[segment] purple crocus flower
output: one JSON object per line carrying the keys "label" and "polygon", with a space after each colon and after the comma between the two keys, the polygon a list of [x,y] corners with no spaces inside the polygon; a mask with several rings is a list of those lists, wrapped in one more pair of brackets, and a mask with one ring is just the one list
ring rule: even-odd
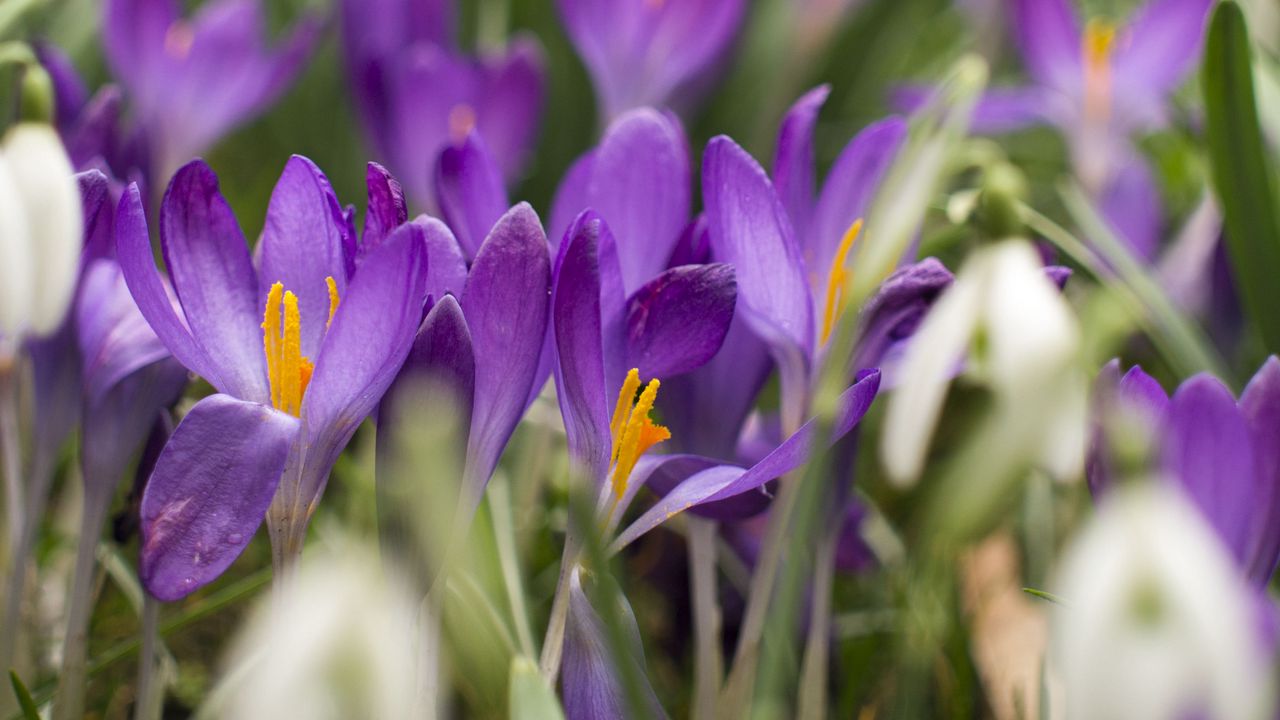
{"label": "purple crocus flower", "polygon": [[591,75],[603,119],[611,120],[630,108],[645,106],[685,108],[697,98],[732,45],[742,22],[746,3],[741,0],[691,0],[676,2],[648,0],[558,0],[557,4],[567,32]]}
{"label": "purple crocus flower", "polygon": [[171,183],[160,208],[160,239],[176,301],[168,294],[154,263],[138,190],[131,186],[122,200],[117,225],[120,262],[141,311],[176,358],[219,390],[197,403],[178,426],[158,460],[142,502],[142,556],[139,574],[148,590],[162,601],[179,598],[214,579],[240,554],[266,514],[278,567],[300,554],[305,531],[338,454],[389,385],[409,351],[420,320],[427,281],[427,240],[422,225],[410,222],[371,242],[366,224],[366,252],[358,253],[349,223],[323,174],[308,160],[296,156],[289,161],[272,195],[254,267],[244,238],[211,170],[200,160],[181,168]]}
{"label": "purple crocus flower", "polygon": [[342,0],[342,33],[348,76],[366,132],[377,156],[405,185],[408,196],[419,209],[435,210],[434,171],[437,156],[447,144],[461,142],[474,129],[482,133],[506,180],[517,177],[532,146],[542,103],[543,74],[541,48],[532,37],[519,36],[504,53],[470,58],[455,49],[452,42],[454,8],[451,0],[372,0]]}
{"label": "purple crocus flower", "polygon": [[[979,132],[1002,133],[1040,124],[1054,125],[1066,136],[1076,174],[1098,201],[1105,217],[1139,255],[1150,260],[1156,253],[1162,216],[1159,195],[1149,168],[1131,144],[1131,136],[1166,126],[1170,97],[1197,63],[1204,25],[1214,0],[1148,0],[1123,27],[1097,17],[1082,25],[1068,0],[1010,0],[1015,39],[1032,82],[1029,86],[990,89],[975,109],[972,128]],[[928,92],[905,90],[898,99],[911,106],[921,101]]]}
{"label": "purple crocus flower", "polygon": [[321,30],[318,18],[305,18],[278,47],[268,47],[265,23],[258,0],[215,0],[202,7],[193,18],[183,19],[177,0],[110,0],[104,4],[103,44],[108,64],[125,89],[135,117],[150,146],[151,178],[156,184],[164,181],[181,163],[206,150],[224,134],[263,111],[289,87],[308,58]]}
{"label": "purple crocus flower", "polygon": [[1088,480],[1095,497],[1106,492],[1122,473],[1123,454],[1108,439],[1118,436],[1132,459],[1135,437],[1147,442],[1135,444],[1147,450],[1147,460],[1161,470],[1164,477],[1179,486],[1202,513],[1237,559],[1243,572],[1259,587],[1267,585],[1280,555],[1280,457],[1275,440],[1280,429],[1280,360],[1272,356],[1261,366],[1238,400],[1219,379],[1203,373],[1184,381],[1170,398],[1159,384],[1136,365],[1122,376],[1118,360],[1102,368],[1095,393],[1095,410],[1099,431],[1090,453]]}

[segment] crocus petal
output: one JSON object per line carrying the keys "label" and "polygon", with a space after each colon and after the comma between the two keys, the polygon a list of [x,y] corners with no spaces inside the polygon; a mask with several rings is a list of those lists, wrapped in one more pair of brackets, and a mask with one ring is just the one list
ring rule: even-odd
{"label": "crocus petal", "polygon": [[549,316],[548,299],[551,289],[551,270],[546,238],[539,217],[527,203],[520,203],[505,214],[492,229],[476,257],[460,301],[471,332],[476,358],[475,404],[468,447],[468,487],[464,489],[463,501],[475,506],[512,432],[523,414],[542,350]]}
{"label": "crocus petal", "polygon": [[544,61],[540,45],[536,39],[526,34],[519,34],[511,41],[506,58],[487,61],[484,66],[485,86],[476,103],[477,126],[484,136],[492,155],[508,180],[515,179],[526,161],[536,137],[544,93]]}
{"label": "crocus petal", "polygon": [[756,161],[728,137],[718,136],[708,144],[703,162],[703,192],[711,241],[717,258],[735,266],[739,291],[738,309],[756,332],[775,346],[789,346],[807,357],[813,345],[812,310],[805,266],[784,209],[767,176]]}
{"label": "crocus petal", "polygon": [[823,85],[809,91],[793,104],[784,117],[779,129],[773,167],[773,181],[798,237],[806,237],[810,213],[814,200],[814,186],[815,180],[813,136],[818,114],[830,93],[830,85]]}
{"label": "crocus petal", "polygon": [[32,477],[42,472],[47,473],[59,457],[61,448],[79,422],[82,402],[80,376],[80,360],[75,323],[67,322],[54,335],[26,343],[26,349],[31,359],[34,414],[31,443],[33,447]]}
{"label": "crocus petal", "polygon": [[444,218],[456,235],[468,258],[474,258],[488,232],[509,206],[501,173],[478,132],[473,131],[460,143],[450,145],[441,151],[435,167],[435,188],[437,203]]}
{"label": "crocus petal", "polygon": [[[258,294],[258,284],[244,237],[228,204],[220,193],[216,176],[203,161],[196,160],[181,168],[170,184],[161,206],[160,237],[165,262],[192,336],[218,371],[219,390],[240,398],[264,401],[269,397],[260,325],[264,306]],[[128,262],[121,258],[128,276]],[[176,350],[173,355],[186,362]]]}
{"label": "crocus petal", "polygon": [[272,283],[282,283],[285,290],[296,294],[301,318],[302,355],[316,357],[328,322],[331,303],[327,278],[333,278],[340,298],[345,297],[347,288],[346,224],[342,208],[328,180],[317,166],[307,158],[295,155],[289,159],[271,196],[259,246],[258,299],[255,310],[263,309]]}
{"label": "crocus petal", "polygon": [[641,378],[666,378],[693,370],[709,361],[721,347],[733,317],[736,293],[733,268],[723,264],[679,266],[666,271],[646,284],[628,299],[626,306],[626,364],[638,368]]}
{"label": "crocus petal", "polygon": [[425,216],[421,216],[412,222],[421,227],[427,252],[428,274],[426,286],[429,295],[438,301],[448,293],[460,298],[468,278],[467,261],[462,248],[449,228],[441,221]]}
{"label": "crocus petal", "polygon": [[912,335],[926,312],[936,299],[954,280],[953,274],[936,258],[926,258],[920,261],[899,269],[887,278],[862,308],[853,366],[859,369],[869,367],[882,367],[885,358],[892,345],[904,341]]}
{"label": "crocus petal", "polygon": [[108,0],[103,7],[103,49],[114,76],[120,79],[139,103],[151,107],[156,101],[156,97],[163,89],[163,72],[169,61],[164,57],[166,37],[179,17],[179,5],[171,0]]}
{"label": "crocus petal", "polygon": [[558,260],[552,297],[553,328],[558,358],[555,374],[558,399],[570,453],[594,483],[602,481],[608,468],[611,443],[607,405],[602,337],[598,245],[603,221],[596,218],[576,223]]}
{"label": "crocus petal", "polygon": [[670,116],[646,108],[629,112],[619,117],[609,128],[594,155],[591,180],[588,190],[588,206],[597,211],[606,220],[617,241],[625,292],[633,292],[663,268],[688,220],[690,203],[690,171],[687,146],[680,124]]}
{"label": "crocus petal", "polygon": [[[759,462],[748,469],[730,465],[721,465],[698,472],[683,482],[633,522],[610,546],[610,552],[616,552],[680,512],[702,505],[705,514],[721,517],[717,509],[707,507],[742,494],[756,491],[766,483],[796,469],[809,458],[817,420],[810,420]],[[871,370],[860,374],[859,379],[842,394],[839,400],[839,409],[829,442],[834,442],[851,431],[868,411],[878,391],[880,376],[879,371]]]}
{"label": "crocus petal", "polygon": [[1112,227],[1139,258],[1149,261],[1156,256],[1158,249],[1162,211],[1159,193],[1149,170],[1143,160],[1135,157],[1121,167],[1104,189],[1100,203],[1102,213]]}
{"label": "crocus petal", "polygon": [[32,44],[39,62],[49,74],[54,89],[54,115],[60,133],[65,133],[80,114],[89,97],[87,89],[67,54],[51,43],[39,41]]}
{"label": "crocus petal", "polygon": [[[302,408],[309,448],[306,458],[308,469],[303,472],[303,483],[319,482],[319,487],[302,487],[303,501],[314,501],[322,493],[327,471],[361,422],[370,414],[407,357],[421,320],[426,280],[426,255],[422,228],[411,222],[395,230],[380,247],[369,254],[350,284],[347,296],[343,298],[324,338]],[[320,467],[324,472],[309,472]]]}
{"label": "crocus petal", "polygon": [[1079,86],[1081,79],[1081,34],[1077,18],[1067,0],[1013,0],[1011,25],[1014,29],[1017,42],[1028,71],[1041,84],[1065,90]]}
{"label": "crocus petal", "polygon": [[1164,463],[1172,478],[1176,479],[1239,561],[1246,562],[1256,513],[1271,510],[1257,505],[1257,480],[1250,430],[1229,389],[1218,380],[1202,373],[1183,383],[1170,401]]}
{"label": "crocus petal", "polygon": [[[32,123],[20,123],[7,132],[0,147],[0,161],[4,166],[5,179],[0,181],[0,213],[8,216],[0,230],[9,271],[0,276],[0,280],[15,284],[0,300],[13,305],[0,311],[0,331],[12,337],[27,329],[38,335],[50,334],[61,325],[69,305],[76,280],[83,239],[82,199],[71,166],[60,139],[51,127]],[[26,292],[28,297],[19,298],[17,294]]]}
{"label": "crocus petal", "polygon": [[571,225],[584,209],[591,207],[590,188],[593,176],[593,166],[595,151],[592,150],[577,158],[566,171],[559,184],[553,197],[550,215],[549,238],[553,252],[558,253],[563,240]]}
{"label": "crocus petal", "polygon": [[186,384],[187,376],[185,369],[165,354],[160,360],[138,368],[112,385],[104,388],[88,401],[83,412],[80,455],[82,474],[87,493],[99,496],[110,495],[124,478],[134,456],[148,435],[159,413],[177,400]]}
{"label": "crocus petal", "polygon": [[1259,585],[1265,585],[1270,579],[1280,555],[1280,452],[1276,451],[1275,438],[1280,436],[1280,361],[1272,355],[1253,377],[1240,398],[1240,408],[1250,428],[1255,457],[1257,483],[1253,500],[1256,510],[1252,542],[1246,553],[1248,575]]}
{"label": "crocus petal", "polygon": [[1134,409],[1144,413],[1146,420],[1153,426],[1162,420],[1167,410],[1169,403],[1168,395],[1160,384],[1138,366],[1133,366],[1121,379],[1118,386],[1118,399]]}
{"label": "crocus petal", "polygon": [[142,537],[139,577],[150,594],[163,601],[178,600],[218,577],[242,552],[262,522],[300,427],[297,419],[260,404],[241,401],[222,395],[211,395],[196,404],[179,425],[160,455],[143,497],[141,509]]}
{"label": "crocus petal", "polygon": [[[565,720],[619,720],[636,716],[630,707],[615,665],[617,654],[611,651],[603,621],[596,612],[582,586],[581,571],[574,567],[569,582],[569,610],[566,622],[562,677]],[[641,700],[646,712],[638,717],[666,717],[656,695],[644,674],[644,660],[641,640],[634,616],[624,597],[618,593],[618,611],[628,647],[622,661],[632,664],[632,675],[640,681]]]}
{"label": "crocus petal", "polygon": [[465,428],[469,425],[475,385],[475,358],[470,334],[461,308],[454,296],[446,296],[432,307],[417,334],[412,347],[394,381],[387,390],[379,406],[379,424],[396,421],[400,416],[399,404],[406,400],[422,401],[422,392],[440,392],[448,410],[461,416],[459,426]]}
{"label": "crocus petal", "polygon": [[223,378],[222,369],[193,337],[184,319],[179,316],[155,264],[139,190],[136,184],[131,184],[123,193],[116,215],[117,252],[124,278],[139,310],[172,355],[185,366],[208,381],[221,391],[228,392],[235,387],[233,378]]}
{"label": "crocus petal", "polygon": [[170,356],[168,351],[139,311],[129,291],[120,268],[113,260],[100,259],[93,262],[85,271],[76,308],[76,322],[83,365],[81,372],[88,404],[93,405],[109,390],[127,376],[150,364]]}
{"label": "crocus petal", "polygon": [[408,216],[406,203],[401,185],[385,168],[375,162],[369,162],[366,171],[366,180],[368,200],[367,209],[361,240],[361,253],[366,252],[379,244],[397,227],[405,222]]}
{"label": "crocus petal", "polygon": [[[853,222],[866,216],[869,205],[884,175],[906,136],[906,123],[900,118],[892,117],[868,126],[849,142],[839,156],[824,182],[821,193],[813,211],[814,215],[809,236],[805,242],[806,260],[816,272],[828,273],[841,241]],[[826,285],[822,283],[824,294]]]}
{"label": "crocus petal", "polygon": [[84,223],[84,248],[82,254],[82,265],[94,259],[115,257],[114,214],[115,207],[111,197],[110,183],[107,178],[101,171],[95,169],[79,173],[75,176],[81,194]]}
{"label": "crocus petal", "polygon": [[1177,87],[1196,65],[1208,14],[1214,4],[1213,0],[1154,0],[1145,4],[1128,26],[1113,59],[1116,92],[1121,94],[1134,93],[1160,97]]}

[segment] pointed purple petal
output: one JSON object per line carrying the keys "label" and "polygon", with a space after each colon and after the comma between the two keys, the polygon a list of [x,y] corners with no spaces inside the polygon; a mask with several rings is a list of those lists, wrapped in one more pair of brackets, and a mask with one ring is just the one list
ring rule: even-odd
{"label": "pointed purple petal", "polygon": [[224,395],[211,395],[196,404],[179,425],[160,455],[146,490],[141,505],[142,541],[139,575],[146,590],[162,601],[176,601],[215,579],[238,557],[261,524],[299,430],[299,420],[259,404],[236,400]]}
{"label": "pointed purple petal", "polygon": [[814,130],[819,112],[830,93],[830,85],[822,85],[809,91],[792,105],[781,123],[773,165],[773,181],[798,237],[807,237],[809,218],[814,202],[815,177],[813,139]]}
{"label": "pointed purple petal", "polygon": [[1169,400],[1168,395],[1160,384],[1138,366],[1133,366],[1121,379],[1118,386],[1118,399],[1134,409],[1144,413],[1146,420],[1153,425],[1161,421],[1167,411]]}
{"label": "pointed purple petal", "polygon": [[401,226],[365,259],[333,317],[318,354],[312,378],[303,401],[302,416],[306,422],[307,467],[322,469],[305,478],[304,482],[319,482],[319,486],[300,489],[305,500],[314,502],[322,491],[329,469],[360,423],[371,413],[407,357],[421,320],[426,280],[426,254],[421,228],[411,223]]}
{"label": "pointed purple petal", "polygon": [[754,330],[776,347],[791,346],[807,357],[813,346],[812,310],[805,266],[784,209],[764,171],[752,157],[726,136],[718,136],[711,141],[706,150],[703,167],[703,193],[711,241],[717,259],[733,264],[737,275],[739,298],[738,309]]}
{"label": "pointed purple petal", "polygon": [[524,411],[542,350],[549,316],[548,300],[551,289],[551,271],[547,242],[539,218],[528,204],[522,203],[512,208],[498,221],[480,249],[460,300],[471,333],[476,359],[475,402],[468,448],[468,482],[466,502],[477,503],[502,451]]}
{"label": "pointed purple petal", "polygon": [[317,166],[305,157],[294,155],[288,161],[272,193],[259,246],[259,297],[257,309],[264,308],[268,293],[273,283],[279,282],[298,297],[301,320],[302,354],[316,358],[330,313],[330,298],[326,277],[335,281],[339,297],[345,297],[347,288],[345,238],[346,224],[342,208],[328,180]]}
{"label": "pointed purple petal", "polygon": [[577,223],[568,237],[557,266],[552,301],[553,330],[556,341],[558,364],[555,371],[557,394],[571,456],[582,465],[592,482],[601,482],[607,470],[611,448],[602,339],[598,245],[603,221],[584,215],[587,221]]}
{"label": "pointed purple petal", "polygon": [[179,17],[178,4],[172,0],[108,0],[104,3],[102,33],[104,54],[115,76],[144,104],[152,102],[155,95],[161,88],[162,70],[167,61],[163,55],[166,36]]}
{"label": "pointed purple petal", "polygon": [[465,428],[469,425],[474,395],[475,375],[475,359],[469,330],[461,308],[454,296],[446,296],[435,304],[424,320],[406,360],[379,405],[379,425],[397,421],[401,416],[400,404],[406,400],[421,401],[423,392],[440,393],[444,404],[441,408],[460,415],[459,426]]}
{"label": "pointed purple petal", "polygon": [[545,64],[540,45],[534,37],[519,33],[511,42],[506,57],[484,68],[484,86],[477,99],[475,108],[478,128],[485,138],[488,148],[507,179],[516,179],[530,153],[535,140],[542,108]]}
{"label": "pointed purple petal", "polygon": [[862,308],[853,366],[858,369],[881,366],[892,346],[909,338],[914,332],[925,313],[935,300],[952,282],[954,275],[936,258],[926,258],[918,262],[899,269],[887,278]]}
{"label": "pointed purple petal", "polygon": [[109,182],[105,175],[99,170],[89,170],[76,175],[82,199],[84,230],[84,248],[82,254],[82,264],[98,258],[114,258],[116,254],[114,234],[114,204],[112,203]]}
{"label": "pointed purple petal", "polygon": [[146,366],[171,355],[139,311],[129,291],[120,268],[114,261],[99,258],[86,268],[76,304],[76,318],[82,362],[81,374],[87,402],[91,404],[127,376]]}
{"label": "pointed purple petal", "polygon": [[1200,374],[1184,382],[1171,399],[1164,448],[1164,464],[1173,480],[1179,483],[1235,556],[1245,563],[1256,514],[1262,509],[1256,503],[1257,476],[1249,427],[1229,389],[1213,376]]}
{"label": "pointed purple petal", "polygon": [[1254,502],[1258,510],[1253,539],[1246,555],[1248,573],[1257,584],[1264,585],[1269,581],[1280,555],[1280,444],[1276,443],[1280,435],[1280,360],[1271,355],[1253,377],[1241,396],[1240,407],[1249,426],[1256,455],[1256,470],[1258,481]]}
{"label": "pointed purple petal", "polygon": [[439,220],[425,216],[421,216],[412,222],[422,228],[427,255],[428,276],[426,285],[427,293],[437,301],[448,293],[461,298],[468,276],[467,262],[462,248],[448,227]]}
{"label": "pointed purple petal", "polygon": [[591,207],[590,189],[593,173],[595,150],[588,152],[577,158],[565,173],[554,195],[550,214],[549,237],[553,252],[558,252],[571,225],[581,212]]}
{"label": "pointed purple petal", "polygon": [[667,270],[642,287],[626,303],[626,365],[638,368],[642,378],[667,378],[693,370],[709,361],[721,347],[733,317],[736,293],[733,269],[725,264],[683,266]]}
{"label": "pointed purple petal", "polygon": [[1079,86],[1082,77],[1080,53],[1081,47],[1081,33],[1075,13],[1067,0],[1013,0],[1011,25],[1028,71],[1041,84],[1064,90]]}
{"label": "pointed purple petal", "polygon": [[667,115],[646,108],[625,113],[611,125],[595,151],[588,197],[589,205],[605,219],[616,238],[625,291],[633,292],[662,269],[689,218],[690,206],[690,171],[687,147],[680,125]]}
{"label": "pointed purple petal", "polygon": [[437,202],[444,219],[455,233],[468,258],[474,258],[481,244],[495,223],[509,207],[501,173],[478,132],[473,131],[460,143],[450,145],[441,152],[435,167],[435,189]]}
{"label": "pointed purple petal", "polygon": [[183,318],[179,317],[166,289],[164,282],[155,264],[139,192],[136,184],[131,184],[122,195],[116,218],[117,253],[125,280],[140,311],[160,339],[177,360],[195,373],[203,377],[222,392],[229,392],[236,387],[232,380],[224,379],[220,365],[216,364],[192,336]]}
{"label": "pointed purple petal", "polygon": [[375,162],[369,162],[366,171],[366,180],[368,200],[367,209],[362,236],[361,254],[365,253],[378,245],[397,227],[405,222],[408,216],[404,194],[400,184],[385,168]]}
{"label": "pointed purple petal", "polygon": [[[264,307],[258,295],[258,285],[245,241],[233,213],[219,192],[217,178],[203,161],[194,161],[178,171],[165,194],[161,210],[160,235],[165,262],[193,338],[217,368],[221,383],[219,390],[240,398],[264,401],[269,397],[260,325]],[[174,356],[187,363],[177,351]]]}
{"label": "pointed purple petal", "polygon": [[1139,13],[1122,32],[1122,40],[1112,59],[1117,92],[1161,96],[1175,89],[1196,65],[1207,17],[1214,4],[1213,0],[1153,0],[1144,5]]}
{"label": "pointed purple petal", "polygon": [[[677,514],[700,505],[706,515],[722,517],[712,505],[745,493],[755,492],[768,482],[792,471],[809,459],[816,421],[810,420],[758,463],[747,469],[731,465],[722,465],[699,472],[688,478],[643,514],[615,539],[609,550],[616,552]],[[880,376],[875,370],[865,373],[840,396],[840,408],[829,442],[834,442],[851,431],[868,411],[878,391]]]}
{"label": "pointed purple petal", "polygon": [[139,367],[110,386],[105,387],[87,402],[83,410],[80,455],[82,475],[87,488],[93,488],[93,492],[110,494],[125,476],[135,455],[146,438],[159,413],[176,402],[186,384],[187,374],[184,368],[165,354],[159,360]]}

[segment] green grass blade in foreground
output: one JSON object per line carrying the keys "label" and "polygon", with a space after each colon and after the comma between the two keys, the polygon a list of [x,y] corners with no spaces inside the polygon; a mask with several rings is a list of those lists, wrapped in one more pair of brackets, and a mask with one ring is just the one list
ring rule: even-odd
{"label": "green grass blade in foreground", "polygon": [[1236,2],[1228,0],[1216,7],[1208,30],[1202,75],[1208,144],[1213,184],[1225,218],[1227,246],[1234,276],[1239,285],[1246,316],[1260,334],[1268,352],[1280,352],[1280,315],[1274,311],[1280,304],[1280,283],[1274,282],[1280,271],[1280,227],[1267,151],[1261,135],[1252,76],[1251,54],[1244,16]]}
{"label": "green grass blade in foreground", "polygon": [[20,706],[23,720],[39,720],[40,716],[37,706],[31,695],[16,673],[12,669],[9,673],[11,684]]}
{"label": "green grass blade in foreground", "polygon": [[513,720],[564,720],[564,715],[554,692],[543,680],[536,663],[522,656],[518,656],[513,660],[510,675],[509,717]]}

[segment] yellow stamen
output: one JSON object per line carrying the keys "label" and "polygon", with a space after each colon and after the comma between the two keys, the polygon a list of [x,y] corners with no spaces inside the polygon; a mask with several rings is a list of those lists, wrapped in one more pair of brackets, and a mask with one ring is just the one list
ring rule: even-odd
{"label": "yellow stamen", "polygon": [[1082,36],[1082,49],[1084,80],[1084,98],[1086,115],[1096,120],[1105,120],[1110,112],[1111,80],[1111,61],[1117,36],[1117,26],[1102,19],[1092,19],[1087,23]]}
{"label": "yellow stamen", "polygon": [[297,297],[292,291],[286,291],[284,295],[284,321],[282,349],[280,362],[282,381],[280,404],[279,409],[296,416],[301,404],[301,390],[299,386],[303,371],[303,358],[301,354],[301,321]]}
{"label": "yellow stamen", "polygon": [[622,443],[623,433],[630,419],[636,392],[639,388],[640,380],[637,368],[632,368],[628,373],[620,390],[611,421],[612,448],[610,461],[611,465],[617,461],[619,450]]}
{"label": "yellow stamen", "polygon": [[269,385],[271,392],[271,401],[273,406],[278,407],[280,403],[279,392],[281,385],[280,371],[281,305],[283,290],[283,283],[277,282],[270,287],[266,304],[262,326],[264,341],[264,351],[266,359]]}
{"label": "yellow stamen", "polygon": [[329,300],[329,310],[326,328],[331,325],[334,315],[339,307],[340,299],[336,283],[332,276],[328,276],[325,280],[327,285]]}
{"label": "yellow stamen", "polygon": [[[640,457],[653,446],[671,437],[667,428],[654,424],[648,414],[652,411],[660,383],[656,377],[648,383],[631,412],[623,430],[620,443],[615,443],[614,453],[616,460],[611,478],[612,488],[616,498],[621,498],[625,492],[628,479]],[[639,371],[632,371],[638,376]]]}
{"label": "yellow stamen", "polygon": [[863,224],[862,219],[857,219],[847,230],[840,243],[829,270],[821,336],[821,343],[824,344],[828,341],[841,308],[845,287],[849,274],[845,267],[849,251],[859,235]]}

